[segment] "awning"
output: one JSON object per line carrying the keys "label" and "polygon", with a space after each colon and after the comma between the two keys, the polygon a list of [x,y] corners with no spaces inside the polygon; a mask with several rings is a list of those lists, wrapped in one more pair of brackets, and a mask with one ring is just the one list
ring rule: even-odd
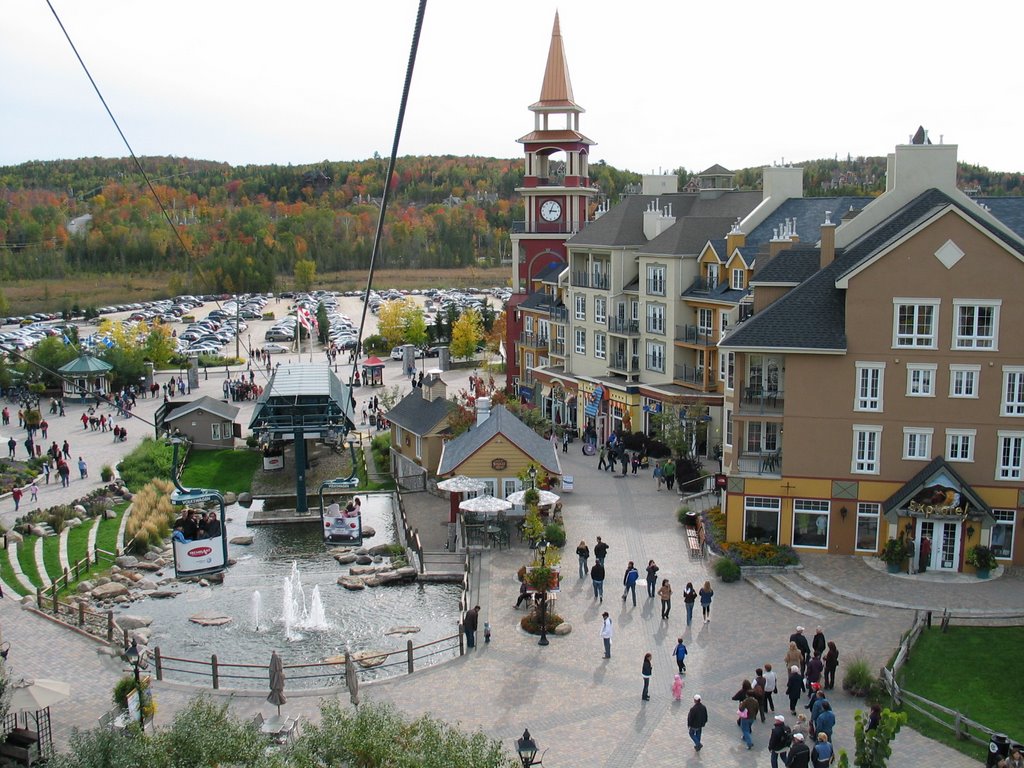
{"label": "awning", "polygon": [[883,507],[887,521],[895,523],[900,516],[952,520],[952,519],[980,521],[983,529],[989,529],[996,523],[990,507],[942,457],[938,456],[927,465],[884,502]]}

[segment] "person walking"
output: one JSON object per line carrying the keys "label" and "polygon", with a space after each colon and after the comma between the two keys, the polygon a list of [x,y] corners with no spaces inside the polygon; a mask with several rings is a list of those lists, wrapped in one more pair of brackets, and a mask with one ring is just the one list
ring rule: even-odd
{"label": "person walking", "polygon": [[584,539],[580,543],[576,549],[576,553],[578,557],[579,567],[579,578],[583,578],[589,573],[588,560],[590,554],[590,550]]}
{"label": "person walking", "polygon": [[671,609],[671,604],[672,588],[668,579],[663,579],[662,584],[658,591],[658,596],[661,602],[661,616],[662,620],[668,620]]}
{"label": "person walking", "polygon": [[796,715],[796,706],[800,696],[804,689],[803,677],[800,671],[799,666],[795,664],[789,667],[789,673],[787,681],[786,692],[789,699],[790,710],[792,715]]}
{"label": "person walking", "polygon": [[657,492],[661,492],[664,481],[663,470],[661,462],[656,462],[653,471],[653,476],[656,481],[656,488]]}
{"label": "person walking", "polygon": [[737,724],[741,732],[741,738],[746,745],[749,751],[753,748],[751,728],[751,716],[745,704],[741,702],[736,713],[737,717]]}
{"label": "person walking", "polygon": [[773,727],[769,737],[768,746],[772,768],[779,768],[779,759],[781,758],[783,765],[787,765],[787,752],[792,740],[792,732],[785,723],[785,719],[783,715],[775,715]]}
{"label": "person walking", "polygon": [[62,452],[66,460],[70,460],[70,447],[69,443],[66,439],[63,443]]}
{"label": "person walking", "polygon": [[810,768],[810,750],[805,741],[805,737],[803,733],[793,732],[793,742],[788,752],[786,764],[787,768]]}
{"label": "person walking", "polygon": [[710,612],[712,600],[714,593],[709,580],[706,580],[698,594],[702,608],[702,612],[704,623],[710,623]]}
{"label": "person walking", "polygon": [[814,768],[828,768],[832,762],[834,757],[834,751],[828,737],[824,732],[817,733],[817,740],[811,753],[811,760]]}
{"label": "person walking", "polygon": [[824,689],[833,691],[835,683],[835,675],[839,660],[839,653],[836,645],[834,641],[828,641],[824,659]]}
{"label": "person walking", "polygon": [[604,659],[611,659],[611,643],[613,632],[612,622],[608,612],[603,612],[602,619],[601,637],[603,642],[604,650]]}
{"label": "person walking", "polygon": [[678,702],[681,701],[681,697],[684,686],[684,682],[681,674],[678,673],[674,675],[672,690],[674,700]]}
{"label": "person walking", "polygon": [[793,666],[797,666],[799,668],[802,666],[803,654],[797,646],[795,642],[790,641],[787,651],[784,657],[784,663],[787,670]]}
{"label": "person walking", "polygon": [[642,694],[642,701],[650,701],[649,690],[649,685],[652,673],[652,654],[649,652],[645,654],[642,666],[643,689]]}
{"label": "person walking", "polygon": [[569,442],[569,434],[568,430],[564,430],[562,436],[562,452],[567,454]]}
{"label": "person walking", "polygon": [[825,735],[830,743],[832,739],[832,735],[836,720],[834,712],[832,710],[831,705],[827,700],[822,703],[820,712],[814,720],[814,728],[817,735]]}
{"label": "person walking", "polygon": [[824,656],[827,644],[825,635],[821,626],[817,626],[815,633],[811,641],[811,646],[812,654],[815,653],[819,655]]}
{"label": "person walking", "polygon": [[88,475],[87,468],[87,464],[83,457],[79,455],[78,462],[78,466],[80,473],[80,479],[86,479]]}
{"label": "person walking", "polygon": [[663,466],[662,471],[667,490],[672,492],[675,482],[676,466],[672,458],[669,458]]}
{"label": "person walking", "polygon": [[697,599],[698,595],[691,582],[687,582],[686,586],[684,589],[683,596],[686,613],[686,624],[688,627],[692,624],[692,620],[694,605]]}
{"label": "person walking", "polygon": [[19,512],[20,502],[23,496],[23,492],[20,487],[14,486],[12,489],[11,493],[14,504],[15,512]]}
{"label": "person walking", "polygon": [[653,598],[655,596],[657,587],[657,574],[660,569],[655,563],[654,559],[650,560],[646,569],[647,592],[649,598]]}
{"label": "person walking", "polygon": [[627,595],[632,594],[633,607],[637,606],[636,597],[636,583],[639,577],[639,573],[635,566],[633,561],[629,561],[623,579],[624,590],[622,596],[623,603],[627,600]]}
{"label": "person walking", "polygon": [[15,459],[15,455],[17,444],[16,440],[13,436],[9,438],[7,445],[9,449],[9,459]]}
{"label": "person walking", "polygon": [[49,485],[52,468],[49,458],[48,458],[43,461],[41,468],[43,472],[45,479],[45,483]]}
{"label": "person walking", "polygon": [[807,685],[822,684],[822,675],[824,667],[824,663],[821,657],[816,652],[808,662],[805,669],[805,677]]}
{"label": "person walking", "polygon": [[596,543],[594,549],[595,560],[603,566],[609,546],[604,542],[599,535],[596,539]]}
{"label": "person walking", "polygon": [[695,751],[699,752],[703,746],[701,741],[702,731],[708,721],[708,715],[706,707],[702,704],[702,700],[700,694],[694,694],[693,699],[694,703],[688,712],[687,721],[688,732],[690,737],[693,742]]}
{"label": "person walking", "polygon": [[601,561],[596,561],[590,570],[590,574],[592,581],[594,593],[594,597],[603,603],[603,585],[605,577],[605,567]]}
{"label": "person walking", "polygon": [[478,626],[478,619],[480,610],[480,606],[478,605],[467,611],[464,620],[463,625],[467,643],[467,648],[475,648],[475,636]]}
{"label": "person walking", "polygon": [[685,645],[682,637],[677,638],[677,643],[672,652],[677,664],[678,672],[681,674],[686,671],[685,659],[688,653],[687,647]]}
{"label": "person walking", "polygon": [[777,675],[773,670],[772,663],[766,663],[764,666],[765,690],[765,706],[775,713],[775,708],[773,695],[778,692],[777,685]]}
{"label": "person walking", "polygon": [[39,489],[36,481],[34,479],[30,487],[30,502],[38,507],[38,493]]}
{"label": "person walking", "polygon": [[598,467],[597,467],[599,471],[607,471],[606,452],[606,447],[602,444],[599,449],[598,454]]}
{"label": "person walking", "polygon": [[795,632],[789,637],[790,642],[794,642],[802,655],[802,660],[800,664],[801,674],[806,669],[806,665],[811,653],[809,644],[805,635],[803,634],[805,630],[803,626],[796,626]]}

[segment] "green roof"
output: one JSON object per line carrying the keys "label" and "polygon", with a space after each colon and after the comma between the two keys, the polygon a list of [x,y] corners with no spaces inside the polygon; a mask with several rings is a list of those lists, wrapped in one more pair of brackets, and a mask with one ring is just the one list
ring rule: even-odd
{"label": "green roof", "polygon": [[89,354],[81,354],[79,357],[71,361],[60,368],[59,372],[63,374],[74,375],[87,375],[104,374],[113,369],[112,365]]}

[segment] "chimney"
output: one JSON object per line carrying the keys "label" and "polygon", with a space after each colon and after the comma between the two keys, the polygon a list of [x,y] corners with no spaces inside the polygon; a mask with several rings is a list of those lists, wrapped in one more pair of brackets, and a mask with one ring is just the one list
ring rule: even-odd
{"label": "chimney", "polygon": [[476,410],[477,414],[476,425],[479,426],[485,422],[490,417],[491,401],[489,397],[481,397],[476,399]]}
{"label": "chimney", "polygon": [[792,244],[789,236],[781,233],[779,227],[774,227],[772,238],[769,242],[769,260],[775,258],[780,252],[789,248]]}
{"label": "chimney", "polygon": [[825,220],[822,224],[820,230],[820,267],[824,268],[830,264],[835,258],[835,234],[836,226],[831,220],[831,211],[825,211]]}
{"label": "chimney", "polygon": [[735,249],[745,246],[745,233],[741,230],[740,225],[741,218],[737,218],[732,228],[727,235],[726,255],[726,259],[730,258]]}
{"label": "chimney", "polygon": [[431,369],[426,372],[421,388],[423,397],[427,402],[432,402],[438,399],[446,399],[446,384],[440,377],[441,373],[441,369]]}

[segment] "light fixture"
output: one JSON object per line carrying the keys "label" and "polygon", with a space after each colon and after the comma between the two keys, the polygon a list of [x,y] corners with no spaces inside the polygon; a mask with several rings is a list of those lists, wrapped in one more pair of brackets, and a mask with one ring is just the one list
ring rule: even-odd
{"label": "light fixture", "polygon": [[535,759],[538,751],[538,747],[536,741],[531,736],[528,729],[525,729],[522,737],[517,740],[517,754],[521,761],[523,768],[528,768],[536,764]]}
{"label": "light fixture", "polygon": [[[546,631],[547,607],[547,588],[550,583],[546,583],[541,591],[541,601],[540,605],[541,609],[541,634],[538,645],[545,646],[549,644]],[[541,561],[541,570],[546,569],[546,552],[548,545],[547,540],[541,540],[538,545]]]}
{"label": "light fixture", "polygon": [[844,505],[840,510],[840,514],[842,519],[844,520],[847,518],[848,512],[847,508]]}
{"label": "light fixture", "polygon": [[138,699],[140,732],[144,732],[144,724],[145,716],[142,710],[144,702],[143,692],[140,679],[140,669],[148,667],[143,655],[139,650],[137,645],[137,641],[133,639],[129,647],[125,649],[124,656],[132,666],[134,671],[135,689]]}
{"label": "light fixture", "polygon": [[972,538],[974,536],[975,530],[973,526],[969,524],[966,530],[968,538]]}

